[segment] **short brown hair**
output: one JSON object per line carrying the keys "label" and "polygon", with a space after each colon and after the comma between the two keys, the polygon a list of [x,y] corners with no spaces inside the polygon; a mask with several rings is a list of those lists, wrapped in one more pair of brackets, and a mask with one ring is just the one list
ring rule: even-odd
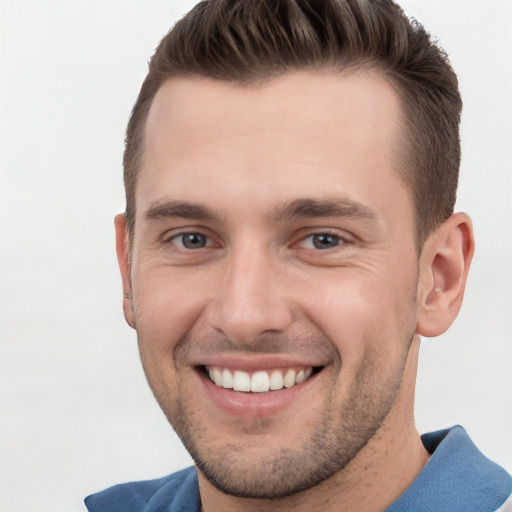
{"label": "short brown hair", "polygon": [[160,43],[150,61],[148,74],[143,83],[128,124],[124,157],[124,177],[126,193],[126,214],[129,230],[133,233],[135,214],[135,191],[138,174],[143,164],[145,124],[153,98],[164,81],[175,76],[201,76],[248,85],[296,70],[371,68],[376,70],[398,90],[403,104],[404,124],[403,128],[404,142],[400,159],[401,175],[411,190],[414,203],[419,247],[436,227],[453,213],[456,196],[460,161],[459,125],[462,105],[456,76],[445,54],[420,24],[408,19],[400,7],[391,0],[208,0],[200,3],[175,25]]}

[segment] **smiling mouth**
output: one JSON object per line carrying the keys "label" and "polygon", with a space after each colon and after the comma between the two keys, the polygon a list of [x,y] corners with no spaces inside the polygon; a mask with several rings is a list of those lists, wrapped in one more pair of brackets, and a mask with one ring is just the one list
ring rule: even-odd
{"label": "smiling mouth", "polygon": [[302,367],[279,369],[264,370],[252,372],[248,372],[241,370],[236,370],[214,366],[204,366],[204,371],[211,381],[218,387],[246,393],[262,393],[272,391],[278,391],[285,388],[291,388],[306,381],[313,375],[320,371],[323,367]]}

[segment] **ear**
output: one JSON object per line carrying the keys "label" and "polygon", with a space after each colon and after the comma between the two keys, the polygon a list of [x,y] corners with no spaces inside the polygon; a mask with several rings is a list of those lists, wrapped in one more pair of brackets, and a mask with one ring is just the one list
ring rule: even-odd
{"label": "ear", "polygon": [[135,321],[132,298],[131,269],[129,254],[129,234],[126,219],[124,214],[117,214],[114,219],[116,235],[116,249],[118,262],[121,274],[123,290],[123,309],[125,318],[128,324],[135,329]]}
{"label": "ear", "polygon": [[471,220],[466,214],[458,213],[448,218],[427,240],[423,247],[420,260],[419,310],[417,326],[417,333],[423,336],[430,337],[438,336],[446,331],[454,321],[459,312],[462,302],[468,273],[474,250],[474,238]]}

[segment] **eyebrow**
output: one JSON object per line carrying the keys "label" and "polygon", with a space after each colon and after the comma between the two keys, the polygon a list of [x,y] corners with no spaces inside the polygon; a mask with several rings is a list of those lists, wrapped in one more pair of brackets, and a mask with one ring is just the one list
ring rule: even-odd
{"label": "eyebrow", "polygon": [[314,199],[297,199],[276,207],[271,217],[274,221],[286,220],[297,217],[346,217],[356,219],[372,221],[377,221],[378,216],[372,209],[365,205],[347,198],[329,198],[320,200]]}
{"label": "eyebrow", "polygon": [[[338,198],[316,199],[303,198],[294,200],[275,207],[269,218],[275,222],[294,218],[335,217],[341,217],[373,221],[377,220],[377,214],[367,206],[347,198]],[[147,221],[155,221],[170,218],[183,218],[197,220],[218,220],[219,216],[215,214],[213,210],[206,206],[185,201],[171,200],[161,203],[154,203],[145,213],[143,218]]]}
{"label": "eyebrow", "polygon": [[173,200],[162,203],[154,203],[145,213],[143,218],[147,221],[152,221],[161,220],[167,218],[182,218],[200,220],[214,220],[218,218],[211,209],[205,206],[187,202],[185,201],[175,201]]}

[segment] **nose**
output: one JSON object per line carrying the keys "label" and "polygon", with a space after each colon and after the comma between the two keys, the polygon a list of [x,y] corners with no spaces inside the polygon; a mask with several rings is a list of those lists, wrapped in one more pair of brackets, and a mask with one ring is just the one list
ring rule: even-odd
{"label": "nose", "polygon": [[292,322],[292,312],[291,305],[286,296],[286,287],[283,279],[280,279],[283,269],[279,270],[279,264],[272,261],[272,257],[265,249],[255,250],[254,243],[245,248],[234,249],[224,262],[221,286],[210,304],[208,318],[211,327],[221,332],[233,342],[239,344],[250,343],[260,336],[266,333],[276,333],[285,331]]}

